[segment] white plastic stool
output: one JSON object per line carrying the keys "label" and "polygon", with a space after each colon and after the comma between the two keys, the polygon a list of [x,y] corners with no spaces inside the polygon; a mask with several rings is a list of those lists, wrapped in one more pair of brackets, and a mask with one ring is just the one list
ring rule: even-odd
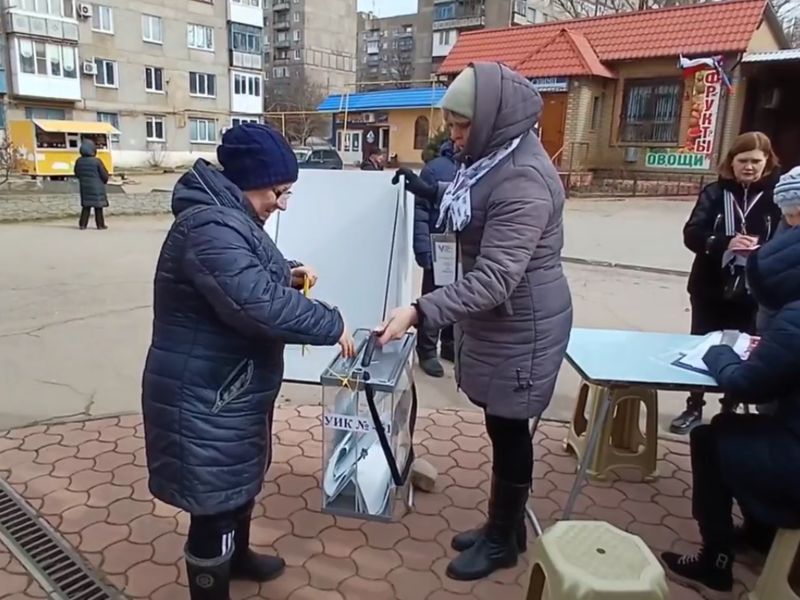
{"label": "white plastic stool", "polygon": [[659,562],[641,539],[604,522],[594,521],[561,521],[549,528],[536,540],[526,600],[668,600],[669,594],[665,573]]}
{"label": "white plastic stool", "polygon": [[753,592],[748,595],[748,600],[800,600],[800,530],[779,530],[771,547],[767,560]]}

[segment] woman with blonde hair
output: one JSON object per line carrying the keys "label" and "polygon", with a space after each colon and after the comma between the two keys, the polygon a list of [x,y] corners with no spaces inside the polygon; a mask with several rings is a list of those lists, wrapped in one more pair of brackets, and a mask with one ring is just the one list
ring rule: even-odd
{"label": "woman with blonde hair", "polygon": [[[702,190],[684,229],[684,244],[695,256],[688,284],[691,308],[691,334],[702,335],[715,331],[729,329],[755,333],[758,306],[746,284],[744,265],[748,254],[771,239],[777,230],[781,219],[780,209],[773,203],[773,191],[779,176],[779,165],[769,137],[760,132],[748,132],[737,137],[721,164],[719,179]],[[673,420],[670,428],[673,433],[685,434],[702,421],[704,401],[702,394],[691,394],[687,400],[686,409]],[[723,400],[723,410],[732,410],[732,405]]]}

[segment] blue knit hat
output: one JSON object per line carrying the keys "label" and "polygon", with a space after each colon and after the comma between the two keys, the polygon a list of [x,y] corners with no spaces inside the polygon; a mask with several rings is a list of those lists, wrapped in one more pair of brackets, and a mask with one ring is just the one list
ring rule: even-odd
{"label": "blue knit hat", "polygon": [[298,179],[298,163],[295,155],[287,140],[275,129],[266,125],[255,123],[245,123],[233,127],[226,131],[222,138],[222,143],[217,149],[217,156],[226,177],[240,189],[244,191],[266,188],[293,183]]}
{"label": "blue knit hat", "polygon": [[784,174],[774,188],[774,202],[783,210],[800,207],[800,166]]}

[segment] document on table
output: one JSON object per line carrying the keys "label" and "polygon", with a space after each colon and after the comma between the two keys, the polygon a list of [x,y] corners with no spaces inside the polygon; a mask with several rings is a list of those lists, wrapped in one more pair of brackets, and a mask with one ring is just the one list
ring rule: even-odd
{"label": "document on table", "polygon": [[710,374],[702,359],[711,347],[719,345],[729,345],[744,361],[748,358],[753,349],[757,345],[760,338],[736,331],[717,331],[707,335],[695,346],[680,353],[678,359],[673,362],[674,366],[705,374]]}

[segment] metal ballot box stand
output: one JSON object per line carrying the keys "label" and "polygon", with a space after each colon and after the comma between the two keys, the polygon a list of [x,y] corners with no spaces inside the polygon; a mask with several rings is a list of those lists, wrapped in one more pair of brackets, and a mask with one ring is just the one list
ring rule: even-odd
{"label": "metal ballot box stand", "polygon": [[414,457],[412,441],[417,410],[417,397],[413,379],[412,356],[416,335],[410,332],[402,339],[377,348],[375,333],[368,330],[357,330],[354,335],[357,350],[355,358],[344,359],[339,355],[321,375],[323,412],[322,512],[355,518],[383,521],[395,521],[408,511],[412,503],[409,476]]}

